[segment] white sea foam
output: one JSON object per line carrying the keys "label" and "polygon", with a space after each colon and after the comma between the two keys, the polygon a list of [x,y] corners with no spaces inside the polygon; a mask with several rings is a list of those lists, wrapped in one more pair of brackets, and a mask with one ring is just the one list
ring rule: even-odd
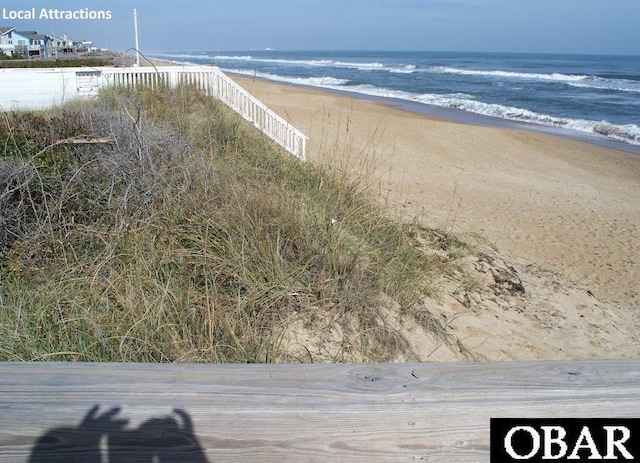
{"label": "white sea foam", "polygon": [[543,74],[545,73],[527,73],[496,70],[480,70],[462,69],[450,67],[438,66],[430,69],[430,72],[469,76],[490,77],[519,80],[529,80],[562,83],[577,87],[640,93],[640,82],[623,79],[608,79],[597,76],[585,75],[575,75],[559,73]]}
{"label": "white sea foam", "polygon": [[569,82],[568,85],[580,88],[590,88],[604,90],[608,90],[632,93],[640,93],[640,82],[620,79],[618,80],[605,79],[597,77],[594,77],[581,82]]}
{"label": "white sea foam", "polygon": [[384,71],[400,73],[411,73],[416,71],[416,65],[403,65],[399,66],[386,64],[378,62],[353,62],[345,61],[323,60],[294,60],[280,59],[254,58],[250,61],[265,63],[274,63],[295,66],[328,67],[334,67],[348,69],[355,69],[361,71]]}
{"label": "white sea foam", "polygon": [[412,74],[416,72],[417,72],[417,66],[415,65],[408,65],[404,66],[396,67],[389,68],[389,72],[403,74]]}
{"label": "white sea foam", "polygon": [[163,59],[175,60],[196,59],[206,59],[210,57],[204,54],[184,53],[154,53],[149,55],[149,57]]}
{"label": "white sea foam", "polygon": [[157,57],[164,57],[174,59],[195,59],[210,60],[216,62],[232,61],[252,63],[275,64],[289,66],[314,67],[332,67],[350,69],[354,69],[362,71],[382,71],[408,74],[416,72],[417,66],[412,64],[406,65],[400,65],[386,64],[378,62],[354,61],[337,61],[329,59],[295,59],[256,57],[252,55],[234,55],[192,54],[186,53],[184,54],[166,53],[168,54],[153,54]]}
{"label": "white sea foam", "polygon": [[460,69],[456,68],[439,66],[439,67],[432,68],[437,72],[453,74],[465,75],[490,77],[490,76],[522,79],[537,80],[562,81],[574,82],[575,81],[582,81],[590,78],[592,76],[582,75],[570,75],[559,73],[546,74],[536,73],[526,73],[496,70],[480,70]]}
{"label": "white sea foam", "polygon": [[224,69],[224,72],[270,80],[280,82],[290,83],[300,85],[319,87],[334,89],[339,89],[350,82],[349,80],[330,77],[288,77],[276,75],[268,73],[239,69]]}
{"label": "white sea foam", "polygon": [[385,65],[381,63],[375,62],[371,63],[363,62],[348,62],[336,61],[331,63],[334,65],[340,67],[354,68],[361,69],[384,69]]}
{"label": "white sea foam", "polygon": [[217,55],[213,56],[205,56],[216,60],[221,60],[240,61],[246,61],[254,59],[251,55],[230,56],[224,55]]}

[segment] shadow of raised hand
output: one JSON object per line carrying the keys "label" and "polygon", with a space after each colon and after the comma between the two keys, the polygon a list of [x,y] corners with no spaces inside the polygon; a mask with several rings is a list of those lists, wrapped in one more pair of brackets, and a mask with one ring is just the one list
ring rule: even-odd
{"label": "shadow of raised hand", "polygon": [[128,424],[129,420],[115,418],[120,411],[120,407],[115,407],[98,416],[99,405],[95,405],[85,416],[80,424],[76,427],[54,428],[39,438],[30,456],[29,463],[54,463],[58,462],[75,463],[102,463],[100,444],[102,437],[110,433],[119,432]]}

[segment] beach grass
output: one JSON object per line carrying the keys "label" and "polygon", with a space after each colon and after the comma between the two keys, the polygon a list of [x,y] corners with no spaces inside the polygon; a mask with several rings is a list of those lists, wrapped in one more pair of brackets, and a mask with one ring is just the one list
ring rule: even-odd
{"label": "beach grass", "polygon": [[[145,89],[104,91],[96,101],[70,104],[44,112],[4,113],[0,126],[0,243],[2,254],[0,273],[0,360],[183,362],[237,362],[394,361],[403,350],[403,340],[384,323],[379,311],[390,301],[399,306],[399,311],[432,320],[421,312],[420,299],[434,292],[434,283],[451,262],[437,253],[425,252],[420,243],[424,228],[395,219],[370,193],[371,178],[356,178],[345,169],[299,162],[214,99],[206,97],[191,87],[153,92]],[[294,320],[307,331],[330,325],[342,334],[329,359],[291,348],[289,334]]]}
{"label": "beach grass", "polygon": [[95,52],[97,53],[70,55],[65,55],[60,57],[42,58],[25,58],[18,56],[10,57],[0,52],[0,68],[56,68],[79,67],[99,67],[119,65],[131,65],[134,61],[133,57],[113,52]]}

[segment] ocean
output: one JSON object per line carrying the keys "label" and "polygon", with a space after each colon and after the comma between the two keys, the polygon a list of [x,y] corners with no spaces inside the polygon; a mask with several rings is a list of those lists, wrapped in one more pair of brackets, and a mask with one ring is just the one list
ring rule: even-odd
{"label": "ocean", "polygon": [[496,125],[513,124],[587,139],[595,142],[614,141],[640,153],[640,56],[605,56],[495,53],[335,51],[300,51],[254,50],[237,52],[205,51],[149,54],[154,58],[186,64],[217,66],[226,72],[371,97],[388,99],[410,110],[439,115],[469,122]]}

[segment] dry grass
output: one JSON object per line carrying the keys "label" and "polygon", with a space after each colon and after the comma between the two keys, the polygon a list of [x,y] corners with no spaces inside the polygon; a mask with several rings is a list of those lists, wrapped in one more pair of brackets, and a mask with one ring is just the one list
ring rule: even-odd
{"label": "dry grass", "polygon": [[[403,313],[420,313],[420,299],[433,290],[430,285],[447,266],[446,260],[419,248],[420,228],[391,219],[367,191],[371,178],[352,179],[345,170],[300,163],[254,130],[220,104],[187,87],[169,91],[109,91],[94,103],[69,105],[44,113],[4,114],[0,130],[0,243],[2,254],[0,273],[0,360],[260,362],[315,361],[313,355],[294,353],[282,340],[291,320],[304,320],[305,329],[311,330],[328,320],[343,334],[342,345],[332,350],[332,360],[385,361],[397,359],[404,346],[402,339],[390,330],[380,316],[380,300],[393,300]],[[60,142],[78,136],[111,139],[109,143],[80,145]]]}

